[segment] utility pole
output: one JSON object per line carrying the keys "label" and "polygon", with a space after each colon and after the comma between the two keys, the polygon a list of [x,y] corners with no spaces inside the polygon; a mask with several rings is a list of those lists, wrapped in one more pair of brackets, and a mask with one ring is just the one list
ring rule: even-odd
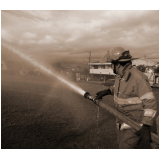
{"label": "utility pole", "polygon": [[85,50],[87,51],[84,51],[89,53],[89,74],[90,72],[90,62],[91,54],[91,50],[89,51]]}

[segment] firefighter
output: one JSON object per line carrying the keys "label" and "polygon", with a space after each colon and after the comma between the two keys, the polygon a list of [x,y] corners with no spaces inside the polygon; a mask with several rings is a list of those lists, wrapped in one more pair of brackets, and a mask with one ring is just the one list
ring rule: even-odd
{"label": "firefighter", "polygon": [[155,117],[157,106],[156,100],[153,93],[151,88],[147,77],[143,73],[132,66],[132,57],[130,54],[129,50],[125,50],[120,47],[115,47],[109,51],[109,56],[110,54],[112,68],[114,73],[116,74],[115,79],[115,85],[110,87],[103,91],[96,93],[97,99],[102,99],[103,96],[108,95],[114,95],[114,102],[117,109],[119,111],[141,125],[141,129],[137,132],[128,125],[122,121],[117,118],[116,120],[117,126],[117,132],[119,148],[122,149],[132,149],[137,148],[138,144],[142,144],[145,149],[151,149],[151,127],[153,124],[153,118]]}

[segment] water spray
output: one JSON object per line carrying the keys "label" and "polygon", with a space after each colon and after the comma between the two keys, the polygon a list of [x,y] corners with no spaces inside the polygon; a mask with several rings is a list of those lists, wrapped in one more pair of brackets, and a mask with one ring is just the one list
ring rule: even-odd
{"label": "water spray", "polygon": [[62,82],[66,84],[70,87],[75,91],[81,95],[84,95],[85,93],[86,92],[82,89],[76,86],[70,82],[61,77],[54,73],[43,65],[38,63],[36,60],[31,58],[23,53],[8,45],[2,43],[2,45],[10,50],[11,50],[16,54],[33,65],[38,68],[45,73],[54,77],[58,79]]}

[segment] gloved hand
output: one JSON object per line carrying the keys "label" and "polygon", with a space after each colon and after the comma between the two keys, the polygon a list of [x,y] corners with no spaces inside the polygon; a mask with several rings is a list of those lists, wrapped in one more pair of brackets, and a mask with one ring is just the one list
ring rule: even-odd
{"label": "gloved hand", "polygon": [[96,93],[96,99],[102,99],[102,97],[106,95],[110,95],[111,94],[111,90],[109,89],[101,91],[100,91]]}
{"label": "gloved hand", "polygon": [[142,128],[138,131],[135,133],[141,137],[141,142],[144,147],[144,149],[151,149],[152,148],[150,142],[151,144],[151,127],[148,125],[143,124]]}
{"label": "gloved hand", "polygon": [[95,104],[99,105],[99,102],[103,100],[101,99],[100,99],[96,96],[94,96],[93,99],[92,99]]}

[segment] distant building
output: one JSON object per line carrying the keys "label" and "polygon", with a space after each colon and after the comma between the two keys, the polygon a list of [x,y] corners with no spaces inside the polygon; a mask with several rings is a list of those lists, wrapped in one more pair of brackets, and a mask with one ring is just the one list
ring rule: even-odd
{"label": "distant building", "polygon": [[111,65],[109,53],[108,51],[107,54],[104,55],[100,60],[101,61],[90,63],[89,62],[90,68],[91,79],[96,81],[97,80],[104,81],[104,82],[108,79],[113,79],[115,75],[113,72],[112,68],[111,70]]}
{"label": "distant building", "polygon": [[85,73],[84,68],[79,67],[81,66],[76,66],[78,67],[75,67],[75,69],[72,69],[73,76],[74,76],[76,81],[83,80],[87,80],[87,77],[89,80],[88,73],[86,75],[86,71]]}
{"label": "distant building", "polygon": [[147,66],[152,66],[156,63],[148,59],[144,58],[141,58],[139,59],[132,60],[132,64],[136,66],[142,65]]}
{"label": "distant building", "polygon": [[[115,75],[113,72],[113,70],[111,68],[111,61],[109,53],[109,51],[107,51],[107,52],[100,60],[100,61],[87,64],[90,66],[90,74],[92,78],[92,80],[103,80],[104,82],[108,79],[113,79]],[[150,60],[142,58],[138,59],[132,61],[133,66],[143,65],[146,66],[153,66],[155,63]]]}
{"label": "distant building", "polygon": [[114,75],[113,70],[111,68],[111,63],[110,62],[106,63],[102,63],[98,62],[100,63],[92,63],[88,64],[90,65],[90,74],[96,74],[107,75],[105,74],[110,75]]}

